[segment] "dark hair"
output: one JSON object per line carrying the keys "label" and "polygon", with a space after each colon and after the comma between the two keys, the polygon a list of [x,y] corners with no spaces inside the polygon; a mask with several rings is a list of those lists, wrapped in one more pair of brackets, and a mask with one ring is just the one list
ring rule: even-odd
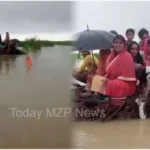
{"label": "dark hair", "polygon": [[144,65],[144,61],[141,55],[140,54],[139,45],[136,41],[132,41],[129,45],[127,49],[130,54],[131,52],[131,48],[133,44],[136,44],[138,48],[138,52],[134,59],[134,60],[136,63],[140,63],[140,64]]}
{"label": "dark hair", "polygon": [[135,30],[131,28],[130,28],[126,30],[126,35],[131,32],[131,33],[135,34]]}
{"label": "dark hair", "polygon": [[113,30],[112,30],[109,32],[115,35],[118,35],[117,31]]}
{"label": "dark hair", "polygon": [[0,33],[0,44],[2,44],[2,38]]}
{"label": "dark hair", "polygon": [[[146,78],[147,76],[145,67],[144,69],[136,70],[136,75],[138,79],[139,81],[140,79],[140,86],[146,86],[147,84],[147,80]],[[131,48],[133,44],[136,44],[138,48],[138,52],[135,58],[133,58],[136,64],[137,63],[138,63],[144,66],[144,61],[141,55],[140,56],[139,45],[136,41],[132,41],[129,45],[127,49],[128,49],[129,53],[131,53]]]}
{"label": "dark hair", "polygon": [[147,42],[147,44],[150,44],[150,38]]}
{"label": "dark hair", "polygon": [[144,34],[145,34],[149,35],[149,31],[147,29],[143,28],[138,32],[139,39],[140,38],[141,40]]}
{"label": "dark hair", "polygon": [[79,49],[80,51],[83,50],[81,46]]}
{"label": "dark hair", "polygon": [[113,40],[113,44],[116,39],[117,39],[121,40],[125,45],[126,43],[126,42],[125,38],[121,35],[116,35],[114,39]]}

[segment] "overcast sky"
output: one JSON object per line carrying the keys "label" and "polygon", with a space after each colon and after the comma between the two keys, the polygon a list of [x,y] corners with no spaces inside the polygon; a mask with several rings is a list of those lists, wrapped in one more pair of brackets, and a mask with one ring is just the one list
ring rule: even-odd
{"label": "overcast sky", "polygon": [[72,17],[71,8],[72,10],[71,4],[72,2],[61,2],[44,1],[46,2],[40,1],[36,2],[32,1],[16,2],[5,1],[5,2],[0,1],[0,33],[4,34],[7,30],[8,31],[12,34],[22,34],[21,36],[23,36],[23,34],[37,34],[44,34],[59,33],[63,33],[70,32],[70,31],[72,27],[71,19],[73,19]]}
{"label": "overcast sky", "polygon": [[[21,38],[28,36],[36,35],[41,38],[48,38],[56,40],[57,39],[64,39],[70,38],[71,34],[80,31],[87,29],[86,28],[87,23],[91,29],[98,29],[105,30],[109,31],[115,29],[118,33],[124,34],[127,28],[134,28],[137,33],[139,29],[143,27],[150,29],[150,21],[149,17],[150,11],[149,6],[150,8],[150,2],[129,2],[131,1],[123,2],[114,2],[116,1],[111,2],[105,1],[106,2],[97,1],[93,1],[63,2],[46,1],[36,2],[32,1],[20,2],[4,2],[0,1],[0,33],[3,34],[8,30],[12,36],[17,36]],[[50,35],[55,32],[55,35]]]}
{"label": "overcast sky", "polygon": [[125,34],[125,30],[128,28],[134,28],[137,33],[140,28],[144,27],[150,30],[150,21],[149,17],[150,11],[150,2],[137,2],[139,1],[133,2],[129,1],[123,2],[112,1],[108,2],[109,1],[102,2],[98,1],[96,2],[89,1],[85,2],[78,2],[77,7],[76,14],[77,12],[76,18],[77,26],[77,30],[82,30],[86,29],[86,24],[88,24],[91,29],[96,29],[107,30],[109,31],[114,29],[118,32],[122,34]]}

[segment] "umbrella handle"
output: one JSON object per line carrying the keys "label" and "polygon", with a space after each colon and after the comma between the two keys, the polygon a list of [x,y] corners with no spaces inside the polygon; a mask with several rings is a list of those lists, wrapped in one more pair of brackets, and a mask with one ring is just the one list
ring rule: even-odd
{"label": "umbrella handle", "polygon": [[96,67],[96,63],[95,63],[93,51],[92,52],[93,62],[95,67]]}
{"label": "umbrella handle", "polygon": [[78,50],[78,60],[80,57],[80,52]]}
{"label": "umbrella handle", "polygon": [[80,57],[80,50],[82,50],[81,46],[78,51],[78,60]]}
{"label": "umbrella handle", "polygon": [[89,30],[89,26],[87,24],[87,30]]}

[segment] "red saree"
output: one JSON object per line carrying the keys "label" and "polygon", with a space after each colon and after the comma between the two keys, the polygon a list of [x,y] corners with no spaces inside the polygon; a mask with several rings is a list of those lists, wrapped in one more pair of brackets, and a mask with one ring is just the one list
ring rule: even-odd
{"label": "red saree", "polygon": [[150,56],[150,52],[149,54],[148,49],[147,43],[150,38],[148,38],[144,41],[143,45],[143,49],[145,57],[145,64],[146,66],[150,66],[150,59],[148,59],[148,56]]}
{"label": "red saree", "polygon": [[106,85],[106,95],[107,95],[113,98],[121,98],[131,96],[133,95],[136,89],[136,81],[135,68],[134,64],[133,59],[130,53],[125,50],[124,50],[116,56],[115,55],[114,51],[112,51],[109,57],[108,57],[106,70],[107,76],[109,79]]}
{"label": "red saree", "polygon": [[139,42],[139,47],[140,51],[144,51],[144,42],[142,41]]}

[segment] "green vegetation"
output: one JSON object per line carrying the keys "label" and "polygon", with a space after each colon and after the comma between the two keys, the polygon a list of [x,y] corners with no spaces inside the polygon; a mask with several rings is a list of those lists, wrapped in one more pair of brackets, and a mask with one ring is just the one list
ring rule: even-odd
{"label": "green vegetation", "polygon": [[73,45],[73,41],[50,41],[48,42],[54,44],[52,45],[57,45],[68,46],[72,46]]}
{"label": "green vegetation", "polygon": [[16,42],[18,46],[23,47],[24,50],[27,51],[36,51],[41,49],[41,47],[46,47],[58,45],[66,46],[70,46],[72,45],[72,41],[52,41],[44,40],[40,40],[34,37],[34,38],[27,39],[24,41],[19,41],[18,39],[14,39],[12,40]]}
{"label": "green vegetation", "polygon": [[20,41],[19,46],[23,47],[23,51],[24,50],[27,52],[31,51],[35,51],[41,49],[41,45],[42,46],[40,42],[38,42],[40,41],[35,38],[30,38],[32,39],[27,39],[24,41]]}
{"label": "green vegetation", "polygon": [[[72,56],[73,61],[77,60],[77,59],[81,59],[82,61],[83,58],[81,54],[80,53],[79,58],[78,58],[78,54],[71,54]],[[99,56],[99,54],[94,54],[94,56],[98,58]]]}
{"label": "green vegetation", "polygon": [[94,54],[95,57],[99,58],[99,54],[95,53],[97,54]]}

